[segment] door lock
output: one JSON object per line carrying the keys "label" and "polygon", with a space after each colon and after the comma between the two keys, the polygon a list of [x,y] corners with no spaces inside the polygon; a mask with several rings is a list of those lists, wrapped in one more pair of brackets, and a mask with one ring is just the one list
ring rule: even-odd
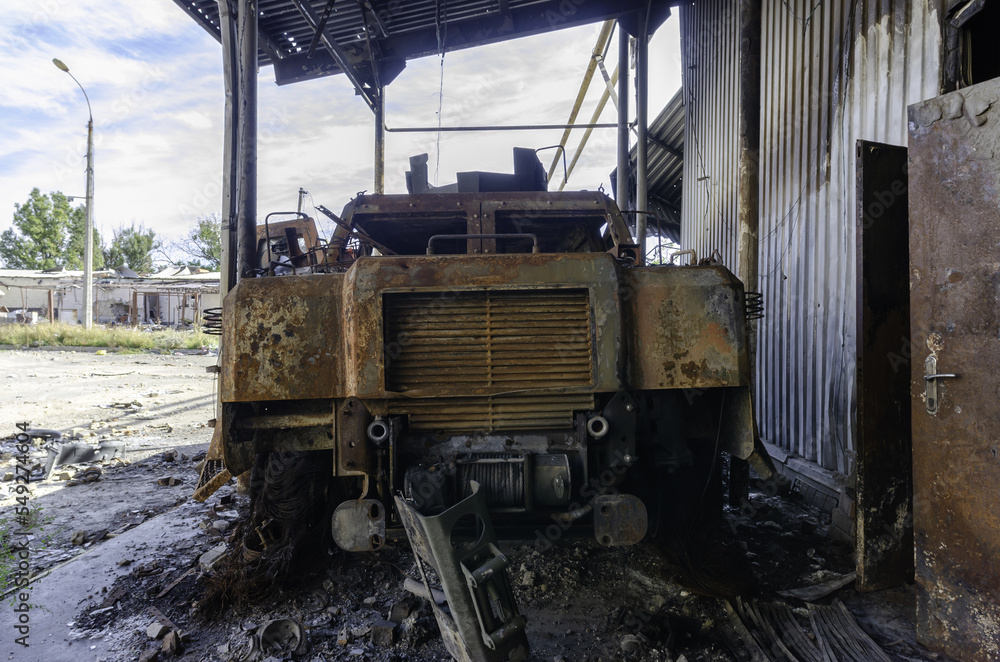
{"label": "door lock", "polygon": [[937,380],[945,378],[958,378],[960,375],[953,373],[937,373],[937,357],[931,354],[925,361],[925,372],[924,376],[925,384],[925,404],[927,413],[935,416],[938,412],[939,407],[938,384]]}

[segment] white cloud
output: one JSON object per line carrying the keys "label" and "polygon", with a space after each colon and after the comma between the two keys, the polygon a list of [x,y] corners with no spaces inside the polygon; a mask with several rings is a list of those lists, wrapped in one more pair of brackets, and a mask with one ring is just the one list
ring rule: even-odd
{"label": "white cloud", "polygon": [[[83,195],[87,107],[76,84],[50,63],[53,56],[64,60],[89,93],[95,119],[96,169],[95,217],[103,236],[132,219],[167,237],[181,237],[198,217],[221,207],[223,92],[221,53],[218,43],[170,0],[44,0],[34,5],[5,6],[0,35],[0,113],[4,118],[0,148],[0,231],[9,225],[14,202],[23,202],[32,188]],[[280,87],[274,85],[272,69],[264,68],[259,79],[259,213],[294,209],[299,187],[309,190],[314,201],[338,212],[353,195],[372,186],[373,116],[342,75]],[[561,123],[566,120],[600,27],[595,25],[445,55],[443,125]],[[440,133],[389,133],[386,145],[386,191],[402,193],[409,155],[428,151],[433,174],[440,144],[439,182],[451,182],[460,170],[512,171],[512,146],[538,147],[557,143],[562,131],[539,132]],[[387,123],[391,126],[436,126],[440,72],[438,57],[412,61],[388,90]],[[654,117],[680,83],[676,19],[669,20],[652,42],[650,117]],[[608,175],[615,165],[615,131],[597,130],[568,185],[569,189],[608,187]],[[578,121],[587,121],[604,87],[597,74]],[[609,103],[600,121],[614,122],[614,106]],[[575,131],[567,147],[570,158],[582,132]],[[607,69],[614,70],[616,49],[612,43]],[[541,155],[548,166],[552,151]]]}

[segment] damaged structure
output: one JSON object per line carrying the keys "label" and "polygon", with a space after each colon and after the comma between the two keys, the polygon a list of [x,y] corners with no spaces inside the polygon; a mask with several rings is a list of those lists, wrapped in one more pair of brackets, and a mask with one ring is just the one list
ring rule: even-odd
{"label": "damaged structure", "polygon": [[[993,559],[1000,550],[1000,526],[977,486],[995,483],[999,469],[986,437],[993,414],[970,404],[991,387],[970,376],[973,341],[996,335],[989,265],[982,254],[946,254],[947,267],[912,252],[938,231],[939,208],[962,208],[995,236],[996,145],[999,61],[988,27],[997,25],[997,6],[977,0],[821,1],[700,0],[688,2],[521,2],[356,3],[334,12],[332,2],[175,0],[223,44],[227,98],[223,214],[224,337],[216,436],[200,491],[267,463],[268,452],[313,452],[327,464],[341,500],[330,528],[344,550],[377,549],[404,528],[419,559],[426,592],[436,574],[454,612],[435,611],[450,652],[458,659],[493,659],[524,650],[523,619],[508,598],[504,559],[491,537],[503,528],[584,519],[601,544],[632,544],[660,519],[642,489],[656,481],[640,471],[691,468],[702,486],[717,479],[701,452],[731,451],[730,497],[739,497],[750,459],[764,478],[771,470],[761,439],[781,467],[834,511],[834,531],[856,544],[859,588],[886,588],[917,577],[920,641],[961,659],[996,659],[999,622]],[[629,158],[628,71],[620,72],[618,162],[615,203],[599,195],[488,187],[495,177],[460,177],[454,191],[384,195],[384,89],[411,58],[611,18],[636,39],[636,150]],[[339,232],[326,244],[309,241],[309,218],[259,229],[256,201],[256,69],[272,63],[278,85],[344,72],[375,116],[374,195],[357,197],[335,221]],[[648,34],[679,5],[684,87],[650,140],[645,108]],[[695,265],[683,267],[645,267],[647,217],[664,217]],[[671,158],[658,166],[683,188],[671,198],[650,192],[648,148],[660,141]],[[972,287],[964,328],[933,304],[946,288]],[[969,196],[930,186],[944,169],[957,173]],[[596,475],[615,487],[576,502],[572,494]],[[452,529],[474,534],[472,544],[447,545]],[[953,568],[948,545],[972,547]],[[933,449],[937,439],[961,448],[953,457]],[[915,171],[922,177],[919,202],[909,198]],[[620,61],[629,59],[628,39],[620,37]]]}
{"label": "damaged structure", "polygon": [[[749,289],[763,292],[764,316],[758,325],[755,400],[761,434],[780,468],[833,505],[833,533],[856,543],[859,587],[875,590],[911,579],[916,544],[918,638],[928,646],[963,660],[996,660],[999,622],[993,560],[1000,551],[1000,531],[994,507],[975,507],[998,477],[990,437],[993,415],[972,406],[991,387],[977,377],[985,363],[963,369],[960,349],[995,331],[994,267],[979,263],[971,239],[964,255],[946,252],[953,236],[997,237],[997,96],[1000,56],[993,33],[1000,17],[996,3],[962,0],[857,1],[853,2],[702,0],[680,6],[687,145],[684,168],[681,246],[704,254],[717,250]],[[942,458],[923,440],[929,429],[955,451]],[[961,562],[941,550],[952,545],[975,551]],[[939,427],[956,416],[966,423],[943,434]],[[950,307],[964,300],[968,314]],[[979,360],[995,362],[995,352]]]}
{"label": "damaged structure", "polygon": [[[222,347],[220,355],[220,406],[213,446],[195,496],[202,499],[229,476],[249,475],[261,507],[249,519],[248,553],[266,555],[297,536],[307,519],[286,515],[305,497],[288,471],[305,465],[319,497],[335,507],[329,527],[334,543],[348,552],[374,551],[405,535],[415,551],[425,594],[443,591],[445,603],[433,609],[447,649],[457,660],[523,659],[529,647],[496,538],[590,534],[604,546],[634,545],[649,535],[669,536],[721,511],[720,451],[751,463],[767,478],[771,463],[754,435],[747,322],[752,309],[740,280],[718,263],[646,266],[647,205],[646,102],[649,35],[669,14],[668,3],[444,3],[403,10],[365,2],[338,12],[294,0],[290,2],[180,3],[222,41],[227,80]],[[545,172],[533,149],[514,149],[514,174],[459,173],[456,184],[435,189],[426,184],[426,157],[411,159],[407,194],[383,194],[384,90],[408,58],[426,55],[426,36],[447,23],[446,51],[609,18],[619,22],[620,61],[626,62],[635,36],[637,117],[636,177],[618,181],[617,200],[635,199],[635,210],[622,209],[601,192],[548,192]],[[255,71],[264,60],[272,62],[278,84],[343,72],[376,115],[375,194],[355,197],[340,216],[324,211],[339,227],[331,239],[317,242],[312,218],[256,220]],[[628,71],[619,72],[619,166],[629,164]],[[307,52],[289,51],[283,38],[309,45]]]}
{"label": "damaged structure", "polygon": [[[205,309],[220,308],[219,273],[193,270],[185,266],[171,266],[155,274],[139,275],[127,269],[99,271],[94,274],[93,320],[101,324],[185,326],[202,324]],[[53,270],[0,270],[0,305],[9,313],[8,320],[29,322],[42,320],[75,324],[82,320],[83,297],[82,293],[83,271]]]}

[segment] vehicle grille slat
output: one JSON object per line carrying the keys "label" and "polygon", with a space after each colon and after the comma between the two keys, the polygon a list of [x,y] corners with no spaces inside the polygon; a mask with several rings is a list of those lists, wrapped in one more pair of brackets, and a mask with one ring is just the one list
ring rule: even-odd
{"label": "vehicle grille slat", "polygon": [[416,432],[433,432],[571,429],[574,425],[573,412],[592,410],[594,406],[593,394],[588,393],[526,396],[512,395],[460,398],[438,398],[398,399],[389,401],[389,410],[394,414],[407,415],[410,430]]}
{"label": "vehicle grille slat", "polygon": [[593,408],[593,395],[585,391],[594,385],[593,335],[589,291],[582,289],[510,290],[386,293],[383,297],[385,346],[392,347],[392,355],[384,356],[386,392],[411,393],[422,396],[391,400],[392,412],[407,415],[411,430],[443,432],[573,428],[573,412]]}
{"label": "vehicle grille slat", "polygon": [[385,389],[390,392],[426,391],[429,385],[440,386],[441,395],[488,395],[508,392],[513,389],[544,388],[579,389],[593,387],[592,319],[588,289],[487,290],[428,293],[386,293],[383,298],[385,345],[393,347],[395,356],[385,357]]}

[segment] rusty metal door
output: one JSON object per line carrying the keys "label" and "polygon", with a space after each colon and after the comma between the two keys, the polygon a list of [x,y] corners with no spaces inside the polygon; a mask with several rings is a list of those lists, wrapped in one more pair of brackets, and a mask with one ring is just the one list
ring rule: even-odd
{"label": "rusty metal door", "polygon": [[912,346],[911,383],[918,639],[929,647],[966,662],[1000,659],[1000,78],[909,107],[910,252],[911,322]]}
{"label": "rusty metal door", "polygon": [[907,150],[903,147],[859,140],[857,144],[857,248],[858,252],[857,313],[857,435],[856,536],[857,586],[863,590],[876,590],[905,583],[913,577],[913,549],[911,495],[912,471],[909,348],[910,327],[909,284]]}

